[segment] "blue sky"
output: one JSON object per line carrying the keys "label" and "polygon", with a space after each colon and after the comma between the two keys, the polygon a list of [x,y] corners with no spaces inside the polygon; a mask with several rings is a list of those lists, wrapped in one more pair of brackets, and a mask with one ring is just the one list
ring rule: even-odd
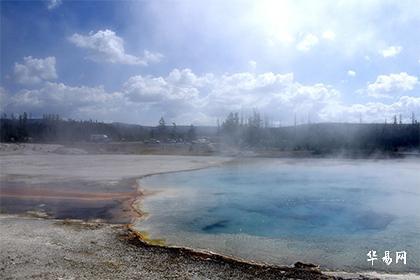
{"label": "blue sky", "polygon": [[9,113],[31,112],[35,117],[47,113],[59,113],[63,118],[90,119],[147,124],[155,124],[160,117],[183,124],[215,124],[218,117],[222,119],[231,111],[239,111],[246,115],[256,108],[275,124],[291,124],[296,113],[299,122],[314,121],[322,122],[337,121],[390,121],[395,114],[402,114],[404,120],[409,121],[412,111],[420,117],[420,1],[145,1],[56,1],[1,1],[1,111]]}

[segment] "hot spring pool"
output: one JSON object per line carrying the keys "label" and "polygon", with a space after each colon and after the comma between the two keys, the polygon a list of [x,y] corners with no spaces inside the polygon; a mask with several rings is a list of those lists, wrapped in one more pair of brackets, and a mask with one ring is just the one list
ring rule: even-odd
{"label": "hot spring pool", "polygon": [[[359,271],[420,272],[420,160],[383,160],[377,161],[355,160],[295,159],[248,159],[213,168],[152,176],[140,180],[141,187],[156,193],[144,198],[138,206],[148,214],[146,219],[136,223],[136,229],[148,232],[152,238],[164,239],[166,244],[211,250],[215,252],[247,259],[283,265],[290,265],[297,261],[317,263],[325,269]],[[407,263],[395,263],[396,251],[407,251]],[[378,258],[373,264],[367,261],[367,253],[375,249]],[[382,260],[385,251],[389,251],[393,262],[387,266]]]}

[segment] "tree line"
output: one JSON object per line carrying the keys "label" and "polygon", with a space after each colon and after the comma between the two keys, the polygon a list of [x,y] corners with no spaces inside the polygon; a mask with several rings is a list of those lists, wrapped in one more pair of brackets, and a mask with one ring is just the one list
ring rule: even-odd
{"label": "tree line", "polygon": [[420,125],[413,113],[411,123],[404,123],[396,115],[390,123],[312,123],[280,127],[269,126],[270,122],[255,110],[249,117],[244,118],[236,112],[229,113],[224,121],[216,127],[208,127],[182,126],[175,123],[168,124],[162,116],[156,126],[146,126],[117,123],[107,123],[90,120],[77,121],[70,119],[65,120],[54,114],[45,114],[42,118],[33,119],[26,113],[18,115],[1,115],[0,122],[1,142],[15,142],[60,143],[84,141],[88,141],[93,134],[105,134],[113,141],[131,141],[185,143],[190,143],[199,138],[205,138],[220,146],[228,146],[246,150],[273,150],[296,151],[311,151],[317,153],[329,153],[342,150],[359,151],[370,153],[377,151],[393,151],[415,149],[420,149]]}
{"label": "tree line", "polygon": [[98,134],[106,135],[113,141],[139,141],[154,140],[178,142],[192,141],[196,139],[196,129],[193,125],[187,126],[178,126],[174,123],[170,126],[166,125],[165,119],[161,118],[158,125],[154,127],[120,123],[107,123],[90,120],[82,120],[62,119],[58,114],[44,114],[42,118],[34,119],[29,117],[27,113],[17,115],[13,114],[9,115],[3,114],[0,119],[0,142],[12,142],[59,143],[85,141],[90,141],[91,135]]}
{"label": "tree line", "polygon": [[411,123],[407,124],[402,123],[401,115],[393,117],[393,122],[380,124],[376,123],[310,123],[298,125],[283,127],[271,127],[266,119],[261,117],[259,112],[255,111],[247,118],[240,117],[238,112],[231,112],[218,128],[218,133],[220,141],[229,145],[238,147],[242,149],[254,149],[258,150],[265,149],[290,150],[297,151],[310,151],[318,153],[327,153],[336,152],[342,150],[359,151],[370,153],[377,151],[395,151],[403,149],[416,149],[420,148],[420,125],[413,113],[411,117]]}

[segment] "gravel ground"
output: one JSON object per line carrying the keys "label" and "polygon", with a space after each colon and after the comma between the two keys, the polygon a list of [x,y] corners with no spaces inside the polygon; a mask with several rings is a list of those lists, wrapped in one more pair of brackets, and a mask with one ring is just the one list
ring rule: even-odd
{"label": "gravel ground", "polygon": [[0,241],[1,248],[0,259],[0,279],[334,279],[333,277],[320,274],[316,269],[306,268],[299,269],[264,267],[213,258],[205,255],[193,254],[175,249],[147,246],[133,237],[125,226],[95,223],[88,223],[72,220],[65,221],[42,219],[10,215],[0,215],[1,236]]}

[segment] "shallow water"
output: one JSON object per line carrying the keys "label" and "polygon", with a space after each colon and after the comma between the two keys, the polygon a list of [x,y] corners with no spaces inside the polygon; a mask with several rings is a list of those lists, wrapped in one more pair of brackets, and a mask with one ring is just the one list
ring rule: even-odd
{"label": "shallow water", "polygon": [[[207,250],[247,259],[285,265],[300,261],[316,263],[327,269],[336,269],[353,271],[366,270],[397,272],[420,272],[420,161],[385,160],[381,161],[312,159],[308,160],[254,159],[203,170],[166,174],[143,178],[140,183],[143,188],[159,192],[144,199],[139,207],[149,213],[147,219],[136,224],[137,229],[146,231],[154,238],[164,239],[168,245],[184,246]],[[407,251],[407,264],[395,263],[395,251]],[[377,250],[378,258],[372,266],[365,255],[371,250]],[[390,251],[393,262],[388,266],[381,260],[385,251]]]}

